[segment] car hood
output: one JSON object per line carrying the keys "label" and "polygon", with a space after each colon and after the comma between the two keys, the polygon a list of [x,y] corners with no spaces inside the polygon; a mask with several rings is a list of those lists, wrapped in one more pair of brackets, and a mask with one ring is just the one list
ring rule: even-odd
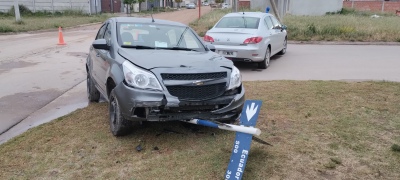
{"label": "car hood", "polygon": [[145,50],[141,49],[139,50],[135,49],[119,48],[118,51],[119,55],[128,60],[134,64],[138,66],[146,69],[161,68],[186,67],[210,67],[214,66],[231,68],[233,65],[232,61],[227,59],[222,56],[210,51],[204,52],[187,51],[169,50]]}

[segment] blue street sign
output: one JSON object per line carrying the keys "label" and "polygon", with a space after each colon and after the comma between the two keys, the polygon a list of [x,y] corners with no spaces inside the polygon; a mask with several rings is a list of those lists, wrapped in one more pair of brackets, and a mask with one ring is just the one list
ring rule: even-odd
{"label": "blue street sign", "polygon": [[[252,135],[247,133],[237,132],[236,135],[228,168],[225,174],[225,179],[242,179],[242,178],[248,157],[250,149],[252,139]],[[246,100],[241,115],[240,120],[240,124],[244,126],[250,126],[254,127],[257,123],[258,117],[262,103],[262,101],[258,100]]]}

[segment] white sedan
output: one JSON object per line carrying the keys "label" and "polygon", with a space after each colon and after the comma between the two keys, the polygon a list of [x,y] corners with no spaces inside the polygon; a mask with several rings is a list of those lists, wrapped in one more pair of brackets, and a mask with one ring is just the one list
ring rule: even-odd
{"label": "white sedan", "polygon": [[263,69],[268,68],[270,61],[270,57],[278,53],[282,55],[286,53],[287,45],[287,37],[286,26],[281,24],[272,14],[259,12],[239,12],[235,13],[230,13],[224,16],[215,24],[213,28],[207,31],[204,37],[204,41],[211,43],[215,46],[216,52],[234,61],[254,62],[258,64],[258,68]]}

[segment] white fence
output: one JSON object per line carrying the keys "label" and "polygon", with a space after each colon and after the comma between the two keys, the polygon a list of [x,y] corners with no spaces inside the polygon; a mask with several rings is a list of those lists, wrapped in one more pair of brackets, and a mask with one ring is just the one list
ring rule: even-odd
{"label": "white fence", "polygon": [[[93,13],[100,12],[101,10],[101,0],[18,0],[18,4],[24,5],[28,8],[33,12],[42,11],[54,12],[59,11],[61,12],[65,10],[81,10],[85,13],[91,14]],[[0,0],[0,11],[3,12],[8,12],[14,4],[14,0]]]}

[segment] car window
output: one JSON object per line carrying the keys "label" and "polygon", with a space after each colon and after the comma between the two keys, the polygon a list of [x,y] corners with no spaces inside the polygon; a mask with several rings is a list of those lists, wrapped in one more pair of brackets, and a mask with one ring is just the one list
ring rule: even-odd
{"label": "car window", "polygon": [[266,16],[264,20],[268,28],[268,29],[272,29],[273,27],[273,23],[270,17],[268,15],[267,18]]}
{"label": "car window", "polygon": [[119,34],[118,42],[122,47],[122,45],[131,46],[146,46],[158,48],[171,48],[175,47],[188,48],[198,51],[205,51],[204,45],[201,42],[190,28],[182,26],[162,25],[157,24],[135,23],[118,23],[118,36]]}
{"label": "car window", "polygon": [[109,46],[110,44],[111,46],[111,36],[112,38],[111,33],[112,33],[111,28],[111,24],[109,23],[106,27],[105,33],[104,34],[104,38]]}
{"label": "car window", "polygon": [[99,30],[97,34],[96,39],[103,39],[104,35],[104,32],[106,28],[106,24],[103,24],[103,25]]}
{"label": "car window", "polygon": [[218,28],[241,28],[254,29],[258,29],[260,18],[252,17],[225,17],[221,19],[215,27]]}
{"label": "car window", "polygon": [[277,19],[273,16],[270,16],[271,19],[273,23],[274,28],[275,27],[281,27],[281,25]]}

